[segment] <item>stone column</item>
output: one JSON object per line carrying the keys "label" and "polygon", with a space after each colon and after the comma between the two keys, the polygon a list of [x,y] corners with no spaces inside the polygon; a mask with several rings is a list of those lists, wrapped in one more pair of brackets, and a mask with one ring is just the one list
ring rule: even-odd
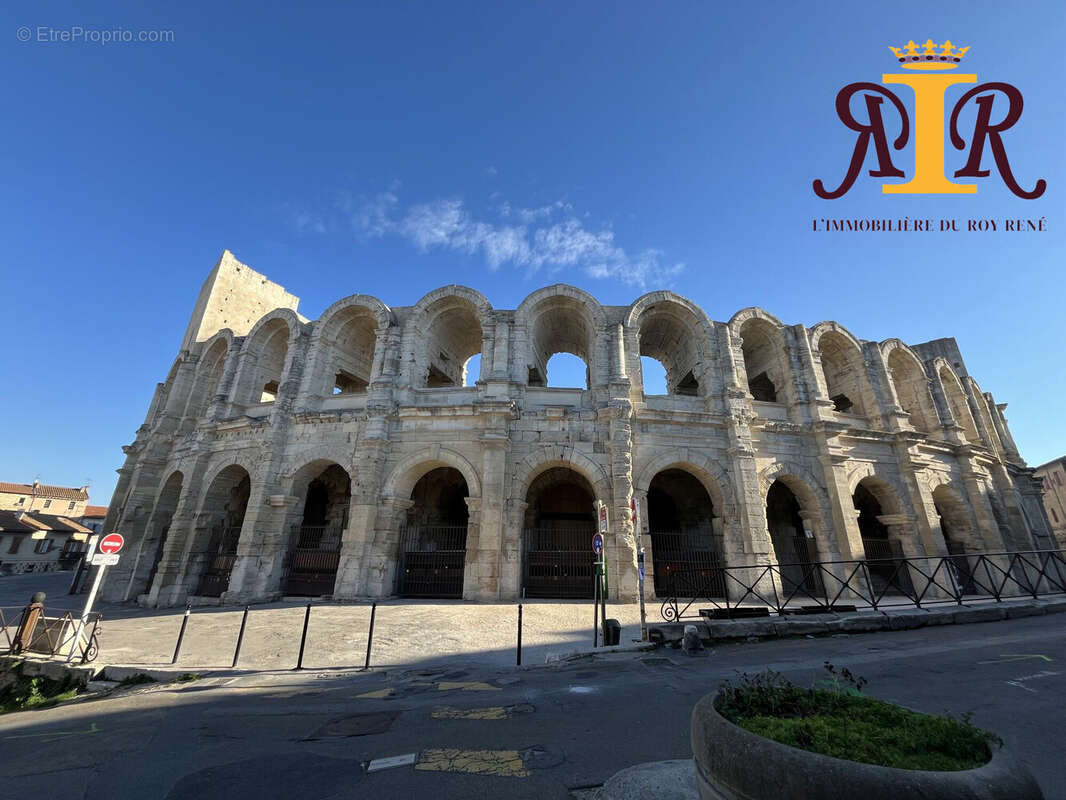
{"label": "stone column", "polygon": [[415,503],[410,499],[391,497],[381,497],[378,512],[375,518],[375,528],[366,569],[366,593],[371,597],[384,597],[394,594],[395,590],[399,540],[399,531],[407,512]]}
{"label": "stone column", "polygon": [[222,596],[223,603],[243,603],[276,599],[281,595],[285,562],[292,539],[292,526],[300,523],[302,515],[302,499],[284,493],[263,481],[255,481],[252,486],[237,548],[237,557],[230,576],[228,590]]}
{"label": "stone column", "polygon": [[479,533],[476,543],[476,554],[471,554],[471,539],[468,534],[467,581],[473,579],[474,583],[470,585],[474,599],[483,600],[501,599],[501,561],[504,548],[504,536],[507,469],[507,456],[510,445],[506,432],[483,434],[480,440],[482,445],[482,493],[479,499],[480,513]]}
{"label": "stone column", "polygon": [[483,550],[481,525],[482,515],[482,498],[467,496],[465,500],[468,514],[466,539],[465,546],[466,550],[464,566],[462,596],[464,600],[496,599],[492,596],[485,596],[484,579],[491,582],[495,564],[485,564],[482,558]]}
{"label": "stone column", "polygon": [[523,499],[509,498],[504,501],[504,513],[506,521],[502,531],[502,541],[499,559],[500,600],[522,599],[522,572],[523,544],[522,540],[525,523],[525,516],[528,505]]}

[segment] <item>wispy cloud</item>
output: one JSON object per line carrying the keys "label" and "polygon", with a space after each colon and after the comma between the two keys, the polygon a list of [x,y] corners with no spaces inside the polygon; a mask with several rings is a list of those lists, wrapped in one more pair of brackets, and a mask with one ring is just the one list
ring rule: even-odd
{"label": "wispy cloud", "polygon": [[661,252],[653,248],[631,253],[617,243],[614,231],[608,228],[593,231],[578,219],[571,204],[563,200],[533,208],[516,208],[505,202],[498,202],[493,216],[482,218],[475,216],[457,196],[404,207],[395,189],[356,201],[349,198],[340,206],[359,235],[374,237],[396,236],[405,239],[421,252],[439,249],[482,256],[492,270],[511,265],[535,273],[541,271],[551,274],[567,269],[580,269],[593,278],[618,280],[636,286],[667,283],[684,270],[683,263],[667,263]]}

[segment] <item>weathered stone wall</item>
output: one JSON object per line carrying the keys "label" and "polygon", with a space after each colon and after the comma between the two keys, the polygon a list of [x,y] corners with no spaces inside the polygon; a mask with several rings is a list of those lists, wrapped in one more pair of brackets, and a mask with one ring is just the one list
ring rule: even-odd
{"label": "weathered stone wall", "polygon": [[[207,564],[232,564],[223,601],[274,598],[281,592],[309,483],[333,464],[350,477],[350,491],[332,595],[347,598],[393,594],[403,525],[419,516],[412,495],[418,480],[440,466],[456,469],[466,482],[467,527],[462,597],[488,600],[520,597],[523,589],[523,538],[530,487],[544,472],[561,466],[576,473],[611,515],[607,547],[614,597],[631,600],[637,592],[636,550],[643,545],[655,570],[646,498],[655,476],[670,468],[688,471],[707,491],[714,535],[729,566],[777,560],[765,517],[767,492],[779,480],[794,496],[817,559],[830,561],[864,558],[864,542],[852,498],[861,481],[881,506],[880,522],[908,556],[947,554],[943,523],[970,551],[1044,548],[1053,542],[1039,499],[1039,485],[1016,451],[1002,408],[966,372],[953,339],[910,348],[899,340],[862,341],[836,323],[786,325],[760,309],[744,309],[726,323],[713,321],[689,300],[664,290],[646,294],[629,306],[602,306],[579,288],[557,285],[535,291],[514,311],[494,309],[478,291],[444,286],[410,307],[392,308],[361,294],[340,300],[313,322],[296,315],[297,299],[267,280],[222,281],[218,276],[240,263],[226,253],[200,296],[186,342],[127,453],[106,524],[130,539],[127,557],[109,572],[108,597],[171,605],[196,595]],[[249,500],[234,553],[214,553],[209,527],[218,514],[216,482],[238,470],[250,478]],[[556,352],[574,353],[588,364],[587,389],[544,387],[547,360]],[[663,362],[669,395],[645,395],[640,357]],[[212,331],[221,307],[242,309],[238,324]],[[481,354],[476,386],[462,386],[467,361]]]}

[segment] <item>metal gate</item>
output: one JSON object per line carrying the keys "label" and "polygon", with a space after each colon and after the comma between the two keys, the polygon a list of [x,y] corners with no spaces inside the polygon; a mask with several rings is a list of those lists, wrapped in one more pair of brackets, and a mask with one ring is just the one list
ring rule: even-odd
{"label": "metal gate", "polygon": [[297,545],[287,553],[282,586],[284,595],[317,597],[333,594],[339,560],[342,529],[338,526],[299,526],[293,526],[292,535]]}
{"label": "metal gate", "polygon": [[564,526],[548,526],[526,529],[523,536],[524,592],[526,597],[537,598],[574,599],[591,598],[594,590],[593,580],[595,556],[591,548],[595,525],[592,521],[585,523],[570,521]]}
{"label": "metal gate", "polygon": [[864,550],[873,592],[879,596],[887,594],[902,594],[913,597],[914,593],[908,565],[904,559],[901,543],[895,540],[863,537]]}
{"label": "metal gate", "polygon": [[458,599],[462,598],[466,549],[467,525],[413,525],[405,524],[401,527],[396,592],[401,597],[446,598]]}
{"label": "metal gate", "polygon": [[212,532],[209,548],[206,556],[208,560],[197,590],[197,595],[207,597],[220,597],[228,588],[231,571],[236,559],[236,553],[240,535],[240,527],[215,528]]}
{"label": "metal gate", "polygon": [[726,596],[725,577],[721,569],[724,565],[717,549],[713,532],[707,528],[695,528],[684,530],[661,531],[651,530],[651,537],[655,592],[658,597],[722,597]]}
{"label": "metal gate", "polygon": [[780,570],[781,588],[785,598],[800,602],[824,596],[825,592],[821,574],[817,565],[818,561],[817,554],[814,550],[814,540],[801,533],[784,537],[773,537],[774,548]]}

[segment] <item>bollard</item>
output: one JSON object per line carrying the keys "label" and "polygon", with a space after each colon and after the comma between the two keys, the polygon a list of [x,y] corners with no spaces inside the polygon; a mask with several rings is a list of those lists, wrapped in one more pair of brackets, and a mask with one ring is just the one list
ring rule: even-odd
{"label": "bollard", "polygon": [[517,640],[517,666],[521,666],[522,662],[522,624],[523,608],[522,604],[518,604],[518,617]]}
{"label": "bollard", "polygon": [[376,602],[373,602],[368,635],[368,639],[366,655],[364,669],[370,669],[371,650],[376,612]]}
{"label": "bollard", "polygon": [[236,668],[241,650],[247,621],[249,613],[249,607],[245,605],[241,624],[233,658],[231,668]]}
{"label": "bollard", "polygon": [[187,605],[179,632],[174,652],[171,663],[173,665],[177,663],[186,629],[191,611],[191,603]]}
{"label": "bollard", "polygon": [[29,648],[34,638],[38,622],[44,616],[44,605],[47,595],[43,592],[37,592],[32,595],[30,602],[24,609],[11,648],[12,653],[16,654]]}
{"label": "bollard", "polygon": [[295,670],[301,670],[304,656],[306,639],[309,624],[309,620],[312,603],[307,603],[299,651],[298,660]]}

